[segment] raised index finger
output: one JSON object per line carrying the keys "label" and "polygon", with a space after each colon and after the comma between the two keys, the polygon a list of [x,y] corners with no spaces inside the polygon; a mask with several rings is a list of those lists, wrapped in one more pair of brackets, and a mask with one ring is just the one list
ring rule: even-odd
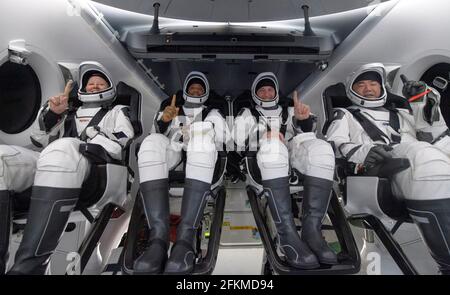
{"label": "raised index finger", "polygon": [[175,93],[172,97],[171,104],[170,105],[171,107],[175,107],[176,103],[176,95]]}
{"label": "raised index finger", "polygon": [[298,97],[298,93],[296,89],[293,93],[292,99],[293,97],[294,106],[297,106],[299,104]]}
{"label": "raised index finger", "polygon": [[73,85],[73,81],[71,80],[69,80],[66,84],[64,91],[64,94],[63,95],[67,97],[68,97],[71,91],[72,91]]}

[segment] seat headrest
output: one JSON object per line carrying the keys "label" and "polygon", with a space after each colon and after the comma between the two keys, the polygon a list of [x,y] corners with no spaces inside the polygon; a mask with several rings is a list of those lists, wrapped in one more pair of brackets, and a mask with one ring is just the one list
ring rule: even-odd
{"label": "seat headrest", "polygon": [[254,105],[250,90],[245,90],[234,99],[233,104],[233,112],[234,116],[238,116],[237,115],[242,108],[250,108]]}
{"label": "seat headrest", "polygon": [[209,98],[208,99],[205,103],[206,106],[217,109],[221,112],[222,115],[227,116],[229,115],[228,103],[225,98],[225,97],[220,95],[216,92],[214,90],[210,90]]}
{"label": "seat headrest", "polygon": [[346,108],[352,105],[352,102],[348,98],[346,95],[345,85],[342,83],[337,83],[339,84],[332,85],[326,88],[323,94],[324,102],[324,106],[332,108],[330,109],[337,108]]}
{"label": "seat headrest", "polygon": [[112,105],[124,105],[129,106],[129,114],[130,120],[134,130],[135,138],[140,136],[142,133],[142,126],[140,118],[141,106],[141,94],[134,88],[121,81],[117,85],[117,96]]}

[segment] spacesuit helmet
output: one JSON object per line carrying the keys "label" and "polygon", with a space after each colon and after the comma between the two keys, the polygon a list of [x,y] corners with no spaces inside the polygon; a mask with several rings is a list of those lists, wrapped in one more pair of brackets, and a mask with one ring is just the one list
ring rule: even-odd
{"label": "spacesuit helmet", "polygon": [[[92,61],[87,61],[80,64],[79,69],[79,83],[78,96],[79,100],[85,103],[111,103],[116,97],[116,89],[115,85],[108,72],[100,63]],[[86,91],[86,87],[90,78],[94,76],[100,77],[106,81],[108,85],[107,88],[97,92],[90,92]]]}
{"label": "spacesuit helmet", "polygon": [[[210,90],[209,87],[209,83],[206,77],[203,73],[196,71],[191,71],[186,77],[184,82],[183,91],[183,97],[187,102],[195,104],[202,104],[208,99]],[[190,95],[188,91],[190,86],[193,84],[198,84],[202,86],[204,91],[202,95],[197,96],[193,95]]]}
{"label": "spacesuit helmet", "polygon": [[[355,71],[350,74],[346,82],[346,92],[349,99],[356,105],[368,108],[372,108],[379,107],[383,106],[386,102],[387,96],[387,91],[385,86],[386,80],[386,71],[384,65],[380,63],[370,63],[372,64],[367,64],[359,68]],[[353,89],[354,84],[364,80],[376,81],[380,84],[381,88],[381,92],[379,98],[368,98],[363,96],[359,94],[355,91]]]}
{"label": "spacesuit helmet", "polygon": [[[251,91],[254,102],[264,108],[269,108],[273,107],[277,105],[279,100],[279,84],[277,78],[274,73],[270,72],[263,72],[258,75],[254,80],[252,86]],[[264,100],[257,95],[258,90],[265,86],[272,86],[275,90],[275,95],[273,99],[269,101]]]}

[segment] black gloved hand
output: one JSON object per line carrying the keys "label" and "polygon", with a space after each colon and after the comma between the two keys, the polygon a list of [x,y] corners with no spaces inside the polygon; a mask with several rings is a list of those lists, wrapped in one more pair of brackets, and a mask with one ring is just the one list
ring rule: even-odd
{"label": "black gloved hand", "polygon": [[436,97],[430,93],[427,97],[426,103],[423,109],[423,114],[424,120],[430,124],[431,125],[435,122],[439,121],[440,118],[438,101]]}
{"label": "black gloved hand", "polygon": [[393,150],[393,148],[387,145],[376,145],[370,149],[364,161],[363,166],[365,170],[371,169],[372,168],[386,161],[387,160],[392,159],[392,155],[388,152]]}
{"label": "black gloved hand", "polygon": [[393,158],[388,161],[386,161],[373,167],[370,169],[364,171],[363,175],[368,176],[375,176],[383,178],[390,178],[394,175],[410,167],[410,163],[408,159],[404,158]]}
{"label": "black gloved hand", "polygon": [[421,81],[408,81],[406,82],[405,82],[402,90],[403,96],[408,99],[421,93],[425,92],[427,88],[427,84],[425,82]]}

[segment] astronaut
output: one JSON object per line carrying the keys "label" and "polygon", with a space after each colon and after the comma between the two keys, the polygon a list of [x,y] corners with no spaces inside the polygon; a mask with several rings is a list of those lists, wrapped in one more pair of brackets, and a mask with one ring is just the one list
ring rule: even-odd
{"label": "astronaut", "polygon": [[[270,72],[263,72],[256,77],[251,88],[251,92],[255,107],[251,109],[245,108],[241,110],[235,120],[232,134],[238,149],[257,152],[256,157],[261,174],[263,190],[268,199],[270,209],[279,237],[280,247],[290,265],[297,268],[310,269],[319,267],[319,262],[323,264],[337,264],[336,254],[329,248],[321,233],[321,225],[329,203],[333,181],[334,167],[334,154],[331,146],[326,142],[316,137],[313,131],[315,123],[315,116],[310,113],[310,107],[298,101],[297,92],[293,94],[294,107],[282,107],[279,103],[279,86],[276,76]],[[301,239],[298,234],[292,213],[289,185],[289,178],[290,168],[289,164],[303,175],[304,190],[302,208],[302,228]]]}
{"label": "astronaut", "polygon": [[[140,178],[140,190],[145,212],[150,230],[149,245],[145,252],[134,262],[134,272],[139,273],[160,273],[185,274],[193,272],[195,257],[195,237],[211,187],[216,161],[219,153],[231,138],[229,130],[223,117],[217,109],[207,107],[203,104],[208,100],[210,88],[206,77],[202,72],[193,71],[188,74],[183,85],[183,99],[178,99],[174,96],[162,103],[160,111],[156,114],[151,134],[144,139],[138,154],[138,162]],[[185,182],[181,210],[181,220],[177,228],[176,241],[171,250],[170,258],[167,257],[169,242],[169,188],[168,179],[169,171],[175,168],[186,158],[185,175]]]}
{"label": "astronaut", "polygon": [[[29,213],[22,241],[9,274],[45,274],[50,256],[57,246],[71,212],[78,202],[82,185],[89,175],[91,164],[79,151],[80,144],[85,143],[97,144],[103,147],[112,158],[122,160],[122,152],[128,141],[134,137],[134,130],[128,117],[126,105],[110,106],[116,96],[115,84],[104,67],[96,62],[82,62],[79,67],[79,84],[78,97],[82,104],[79,108],[69,108],[68,97],[71,87],[71,81],[67,84],[64,94],[52,97],[48,101],[40,110],[38,115],[39,125],[37,129],[32,131],[32,142],[39,147],[45,147],[40,153],[15,146],[0,146],[1,162],[0,184],[2,188],[2,195],[8,196],[11,191],[20,192],[32,186],[32,192]],[[4,226],[1,233],[3,237],[9,237]]]}
{"label": "astronaut", "polygon": [[[327,132],[328,139],[336,148],[337,157],[345,158],[354,168],[356,174],[370,174],[373,170],[381,172],[393,158],[407,158],[410,165],[391,174],[392,191],[396,195],[404,199],[408,210],[419,230],[433,257],[437,262],[442,273],[450,274],[450,252],[448,246],[450,242],[450,160],[447,146],[442,146],[441,139],[445,140],[447,128],[439,124],[439,112],[434,107],[439,100],[437,91],[415,81],[410,81],[404,84],[403,94],[412,101],[418,100],[412,104],[413,115],[409,109],[395,108],[386,104],[387,92],[385,85],[386,73],[383,63],[366,64],[352,73],[347,79],[346,92],[353,105],[347,109],[337,108],[334,119]],[[431,99],[436,103],[428,103]]]}

